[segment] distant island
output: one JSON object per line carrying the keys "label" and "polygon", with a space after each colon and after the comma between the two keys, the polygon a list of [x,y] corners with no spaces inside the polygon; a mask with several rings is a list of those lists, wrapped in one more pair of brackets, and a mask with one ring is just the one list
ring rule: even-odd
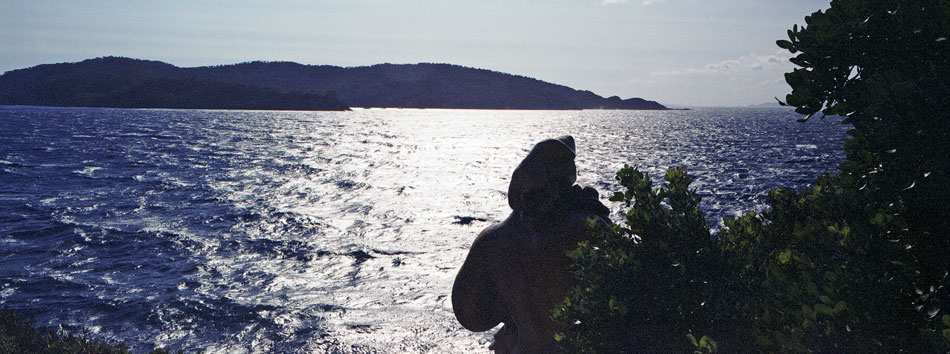
{"label": "distant island", "polygon": [[607,109],[662,110],[668,109],[659,103],[638,98],[622,99],[616,96],[606,98],[592,93],[527,77],[448,64],[382,64],[360,67],[348,67],[305,65],[292,62],[252,62],[228,65],[183,68],[162,62],[119,57],[103,57],[72,63],[45,64],[23,69],[9,71],[0,76],[0,105],[19,105],[90,107],[284,110],[345,110],[352,107],[501,109],[551,109],[556,110]]}

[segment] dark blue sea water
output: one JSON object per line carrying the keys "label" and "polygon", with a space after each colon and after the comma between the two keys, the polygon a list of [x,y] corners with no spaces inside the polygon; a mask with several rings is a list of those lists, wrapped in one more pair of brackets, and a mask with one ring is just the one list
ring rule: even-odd
{"label": "dark blue sea water", "polygon": [[616,189],[612,175],[625,163],[637,165],[659,180],[667,167],[686,165],[694,177],[713,227],[721,217],[763,208],[767,191],[777,186],[802,188],[840,163],[846,128],[831,118],[799,125],[793,112],[781,109],[706,109],[656,112],[616,111],[359,110],[351,112],[270,112],[0,107],[0,305],[33,317],[39,325],[85,328],[95,337],[125,341],[138,351],[157,346],[211,352],[485,352],[490,333],[468,333],[454,321],[449,298],[452,281],[476,233],[490,223],[457,224],[456,215],[499,221],[508,215],[505,191],[512,170],[536,141],[569,133],[577,139],[579,183],[596,186],[605,195]]}

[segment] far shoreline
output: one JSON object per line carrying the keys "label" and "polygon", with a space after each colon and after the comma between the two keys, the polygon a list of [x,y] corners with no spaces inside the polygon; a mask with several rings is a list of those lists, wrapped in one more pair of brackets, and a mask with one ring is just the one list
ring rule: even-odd
{"label": "far shoreline", "polygon": [[287,109],[253,109],[231,108],[187,108],[165,107],[124,107],[102,106],[60,106],[34,105],[0,104],[0,108],[19,108],[42,109],[118,109],[141,110],[177,110],[200,111],[238,111],[261,112],[336,112],[371,110],[448,110],[471,111],[688,111],[693,109],[687,108],[643,109],[588,108],[576,109],[567,109],[545,108],[534,109],[516,108],[474,108],[460,107],[456,108],[444,107],[351,107],[345,110],[309,110]]}

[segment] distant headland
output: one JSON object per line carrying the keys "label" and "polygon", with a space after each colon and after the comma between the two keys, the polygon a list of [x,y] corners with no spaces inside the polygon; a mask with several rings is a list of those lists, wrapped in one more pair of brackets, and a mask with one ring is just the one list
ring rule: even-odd
{"label": "distant headland", "polygon": [[666,106],[641,98],[622,99],[616,96],[606,98],[592,93],[527,77],[449,64],[382,64],[360,67],[342,67],[322,65],[307,65],[291,62],[251,62],[227,65],[184,68],[162,62],[119,57],[103,57],[72,63],[45,64],[23,69],[13,70],[0,75],[0,105],[19,105],[88,107],[290,110],[346,110],[350,107],[494,109],[550,109],[555,110],[602,109],[665,110]]}

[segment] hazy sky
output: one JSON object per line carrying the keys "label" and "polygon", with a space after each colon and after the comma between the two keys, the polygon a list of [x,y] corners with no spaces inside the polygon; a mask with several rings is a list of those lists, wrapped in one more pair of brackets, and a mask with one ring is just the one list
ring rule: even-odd
{"label": "hazy sky", "polygon": [[792,68],[787,55],[774,45],[775,40],[785,38],[785,31],[814,11],[828,7],[829,0],[552,0],[406,1],[384,0],[314,1],[88,1],[0,1],[0,72],[46,63],[73,61],[110,55],[159,60],[182,66],[199,66],[259,60],[354,66],[382,63],[444,62],[528,76],[608,96],[641,97],[667,104],[698,105],[743,105],[770,102],[773,96],[784,97],[788,90],[781,75]]}

